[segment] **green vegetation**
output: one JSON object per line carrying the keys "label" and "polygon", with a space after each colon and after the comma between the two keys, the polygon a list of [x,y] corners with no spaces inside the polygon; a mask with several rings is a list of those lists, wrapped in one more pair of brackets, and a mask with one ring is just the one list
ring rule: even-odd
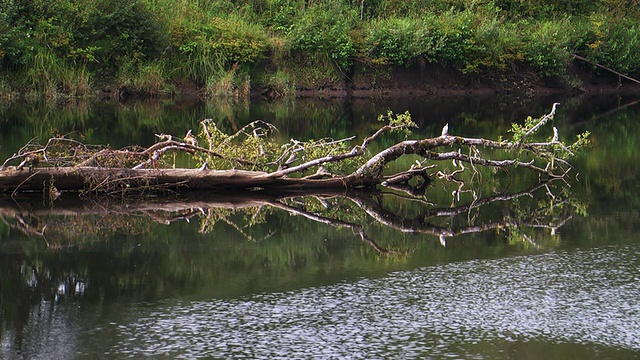
{"label": "green vegetation", "polygon": [[383,73],[393,67],[413,67],[423,69],[428,64],[440,64],[472,77],[495,78],[504,74],[534,73],[541,77],[570,80],[568,69],[574,53],[630,76],[640,73],[640,11],[633,0],[563,1],[556,2],[503,0],[499,1],[417,0],[402,2],[387,0],[330,0],[318,2],[303,0],[225,0],[216,2],[155,0],[122,1],[96,0],[88,2],[73,0],[0,0],[0,90],[7,96],[18,90],[31,91],[50,99],[60,95],[83,96],[103,88],[116,90],[114,94],[142,94],[146,96],[165,96],[179,91],[179,84],[195,83],[205,96],[247,97],[252,86],[270,88],[278,95],[292,95],[298,87],[318,87],[328,83],[351,79],[360,72]]}

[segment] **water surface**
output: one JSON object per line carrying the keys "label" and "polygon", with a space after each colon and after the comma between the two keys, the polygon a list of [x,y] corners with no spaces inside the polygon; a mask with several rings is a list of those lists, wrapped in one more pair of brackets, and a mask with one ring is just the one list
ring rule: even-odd
{"label": "water surface", "polygon": [[[454,216],[428,219],[435,227],[460,228],[477,223],[518,218],[521,222],[546,209],[545,220],[563,217],[558,229],[539,227],[499,228],[447,238],[443,247],[438,236],[424,232],[410,232],[377,223],[348,199],[326,199],[340,210],[341,219],[362,225],[368,238],[391,253],[382,253],[347,226],[336,227],[269,206],[232,209],[219,207],[199,216],[185,210],[181,217],[156,211],[100,211],[100,206],[68,204],[68,198],[50,206],[44,198],[3,199],[0,226],[0,357],[13,359],[88,358],[322,358],[545,358],[626,359],[640,357],[640,295],[639,194],[637,140],[640,136],[640,107],[630,99],[608,97],[595,99],[564,99],[555,123],[564,137],[590,130],[595,146],[575,161],[578,177],[571,180],[571,202],[560,207],[558,186],[550,188],[557,197],[552,199],[544,188],[511,201],[501,201]],[[493,137],[506,132],[512,121],[547,112],[555,99],[502,99],[465,98],[445,100],[315,102],[307,100],[285,106],[269,104],[236,105],[224,104],[90,104],[57,108],[6,104],[0,107],[0,154],[6,157],[30,139],[57,133],[80,133],[90,142],[122,146],[155,142],[154,132],[181,133],[209,116],[231,130],[259,117],[278,124],[281,138],[366,135],[376,128],[375,115],[389,108],[398,111],[410,110],[424,135],[437,134],[446,122],[456,134]],[[377,203],[409,219],[423,213],[426,205],[383,197]],[[527,187],[532,178],[514,174],[487,182],[478,195],[489,196],[506,184]],[[429,208],[452,206],[451,187],[438,185],[428,190]],[[42,229],[46,223],[46,238],[24,229]],[[295,198],[282,204],[296,205]]]}

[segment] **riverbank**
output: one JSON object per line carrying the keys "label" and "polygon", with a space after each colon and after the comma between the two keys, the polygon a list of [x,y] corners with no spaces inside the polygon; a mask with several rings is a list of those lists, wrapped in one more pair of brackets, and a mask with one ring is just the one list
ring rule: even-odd
{"label": "riverbank", "polygon": [[258,96],[269,98],[305,96],[382,96],[510,92],[533,94],[552,92],[619,91],[621,82],[602,68],[640,79],[640,9],[624,2],[594,1],[523,2],[506,0],[469,2],[461,0],[401,2],[382,0],[371,3],[336,0],[309,2],[305,0],[279,1],[223,1],[208,3],[186,0],[179,5],[167,0],[124,2],[97,1],[83,6],[69,0],[57,0],[50,3],[32,2],[8,3],[0,20],[0,97],[38,97],[50,100],[68,97],[109,97],[114,98],[195,96],[207,98],[224,97],[243,99]]}
{"label": "riverbank", "polygon": [[[640,84],[606,71],[594,72],[576,64],[568,68],[569,77],[563,78],[542,78],[531,72],[492,75],[483,77],[464,75],[454,69],[438,65],[434,65],[424,69],[401,67],[391,67],[382,69],[378,74],[368,71],[359,71],[354,73],[351,78],[346,77],[336,81],[324,81],[299,87],[290,93],[282,94],[273,86],[257,84],[251,84],[248,98],[252,99],[273,100],[285,97],[333,99],[342,98],[389,98],[475,95],[482,96],[496,94],[523,97],[531,97],[557,94],[567,96],[582,94],[617,94],[640,95]],[[200,88],[195,83],[182,80],[174,84],[176,91],[170,96],[185,99],[206,97],[206,89]],[[150,95],[122,89],[106,88],[95,93],[100,98],[122,97],[127,98],[144,98]],[[567,83],[568,78],[572,84]]]}
{"label": "riverbank", "polygon": [[[332,81],[324,80],[315,84],[306,84],[284,94],[271,85],[255,84],[248,84],[246,93],[242,94],[232,91],[225,95],[214,96],[238,101],[255,100],[274,100],[284,98],[311,98],[328,99],[351,98],[394,98],[460,96],[472,95],[476,96],[505,95],[520,97],[534,97],[550,95],[570,96],[584,94],[605,94],[640,95],[640,84],[606,71],[595,72],[575,64],[568,68],[569,77],[559,78],[542,78],[531,72],[504,74],[495,74],[483,77],[466,75],[446,66],[434,65],[424,69],[401,67],[387,67],[376,73],[369,71],[354,72],[351,77]],[[152,98],[159,99],[176,99],[186,101],[211,98],[206,89],[187,79],[180,79],[165,85],[171,91],[153,92],[146,92],[139,89],[113,84],[102,84],[79,97],[56,91],[48,100],[63,101],[73,98],[94,98],[106,100],[114,99],[121,101]],[[25,92],[11,91],[0,95],[0,99],[9,100],[22,100],[37,99],[48,96],[34,92]]]}
{"label": "riverbank", "polygon": [[[498,74],[491,77],[466,76],[446,67],[434,66],[423,70],[407,68],[397,68],[384,77],[377,77],[366,73],[356,74],[352,79],[331,83],[319,84],[318,86],[302,88],[297,91],[299,97],[326,97],[330,98],[353,97],[359,98],[392,97],[456,96],[463,95],[486,95],[497,94],[521,96],[541,96],[555,94],[602,94],[607,93],[640,94],[640,84],[606,72],[596,73],[573,64],[569,69],[571,84],[567,83],[566,79],[554,78],[541,79],[533,73]],[[270,88],[258,88],[252,92],[254,96],[269,96]]]}

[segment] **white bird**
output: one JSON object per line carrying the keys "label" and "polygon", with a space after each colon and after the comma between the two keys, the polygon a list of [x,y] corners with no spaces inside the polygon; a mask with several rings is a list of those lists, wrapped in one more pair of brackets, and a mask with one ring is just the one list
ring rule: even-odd
{"label": "white bird", "polygon": [[440,242],[443,247],[446,247],[446,239],[444,234],[440,234],[439,237]]}
{"label": "white bird", "polygon": [[449,126],[448,122],[442,129],[442,133],[441,136],[444,136],[448,135]]}

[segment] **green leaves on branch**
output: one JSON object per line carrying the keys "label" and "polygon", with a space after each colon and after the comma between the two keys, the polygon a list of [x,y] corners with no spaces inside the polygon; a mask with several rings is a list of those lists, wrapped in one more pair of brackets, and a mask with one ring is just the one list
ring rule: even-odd
{"label": "green leaves on branch", "polygon": [[[257,171],[273,171],[284,168],[291,167],[329,155],[349,152],[348,143],[352,138],[338,140],[327,138],[303,141],[292,139],[283,144],[277,137],[277,129],[271,124],[261,121],[255,121],[250,123],[231,135],[227,134],[220,130],[212,120],[208,119],[201,122],[203,129],[201,134],[206,140],[210,150],[222,156],[207,156],[206,160],[211,168],[219,169],[238,168]],[[356,162],[349,160],[339,162],[324,164],[326,170],[333,173],[339,173],[352,170]]]}
{"label": "green leaves on branch", "polygon": [[266,171],[270,168],[269,164],[273,159],[274,153],[278,152],[278,145],[275,140],[274,135],[277,130],[273,125],[260,121],[255,121],[245,126],[233,134],[227,134],[219,129],[213,120],[208,119],[201,122],[202,128],[201,136],[204,136],[208,144],[208,149],[222,156],[207,156],[205,160],[211,168],[218,169],[239,168],[246,168],[250,170]]}
{"label": "green leaves on branch", "polygon": [[401,133],[407,136],[412,134],[411,128],[418,128],[417,124],[412,120],[411,115],[407,110],[402,114],[394,114],[390,109],[385,116],[384,114],[379,115],[377,120],[380,122],[385,122],[392,128],[390,132],[396,132]]}
{"label": "green leaves on branch", "polygon": [[534,119],[530,116],[526,118],[524,124],[513,123],[509,132],[513,133],[512,148],[519,150],[519,156],[524,153],[522,150],[527,149],[534,155],[539,158],[544,159],[547,163],[546,168],[553,170],[556,166],[558,161],[568,165],[565,160],[575,156],[578,152],[589,146],[589,142],[588,138],[590,134],[588,131],[578,135],[576,141],[568,145],[561,141],[560,142],[557,128],[553,127],[553,135],[544,142],[534,142],[533,140],[545,124],[554,119],[556,109],[559,104],[555,103],[550,113],[539,118]]}
{"label": "green leaves on branch", "polygon": [[583,132],[585,133],[579,134],[578,133],[577,138],[575,142],[568,146],[571,156],[575,156],[577,154],[581,151],[591,146],[590,142],[589,137],[591,133],[588,131]]}

